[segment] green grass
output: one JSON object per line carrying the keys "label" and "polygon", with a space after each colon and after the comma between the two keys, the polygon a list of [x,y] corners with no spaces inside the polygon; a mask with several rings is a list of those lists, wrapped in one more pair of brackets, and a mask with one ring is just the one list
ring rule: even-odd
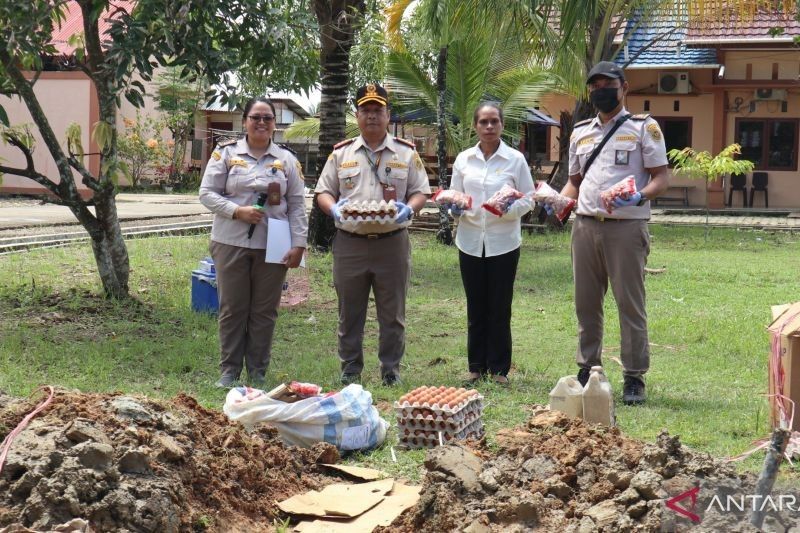
{"label": "green grass", "polygon": [[[139,303],[123,304],[102,300],[90,250],[84,245],[0,257],[0,390],[22,397],[43,383],[94,392],[121,391],[168,398],[183,390],[210,407],[221,408],[225,393],[210,386],[219,375],[216,320],[189,311],[189,275],[199,259],[206,255],[208,236],[129,240],[132,267],[131,292]],[[748,450],[752,441],[769,433],[766,393],[770,306],[799,299],[800,244],[796,235],[714,229],[706,243],[702,229],[654,227],[649,266],[666,268],[665,273],[647,276],[648,306],[652,352],[647,405],[634,408],[617,405],[618,424],[627,435],[652,441],[662,428],[681,436],[683,443],[722,457]],[[513,318],[514,354],[511,391],[484,384],[487,405],[484,417],[490,443],[497,430],[523,423],[532,404],[548,402],[547,394],[560,376],[575,373],[576,336],[568,233],[525,237],[517,279]],[[430,235],[413,236],[413,272],[407,312],[407,352],[403,366],[403,386],[391,390],[380,385],[377,357],[377,325],[372,307],[366,324],[364,382],[390,423],[392,419],[390,402],[406,391],[423,384],[457,385],[466,368],[465,306],[455,249],[438,246]],[[294,379],[319,383],[326,389],[338,388],[338,360],[336,354],[336,303],[329,255],[314,255],[309,260],[313,294],[310,303],[281,313],[276,332],[268,385]],[[372,453],[355,456],[353,460],[414,479],[419,475],[423,452],[397,452],[397,463],[392,462],[388,445]],[[616,391],[620,394],[621,368],[611,358],[618,357],[619,333],[614,302],[609,294],[606,304],[605,365]],[[742,463],[747,470],[760,468],[761,455]]]}

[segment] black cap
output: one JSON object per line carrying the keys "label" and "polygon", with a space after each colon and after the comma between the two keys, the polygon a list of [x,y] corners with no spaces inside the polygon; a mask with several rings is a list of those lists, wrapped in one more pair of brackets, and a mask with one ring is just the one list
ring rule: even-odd
{"label": "black cap", "polygon": [[612,62],[606,61],[601,61],[594,66],[589,72],[587,76],[586,83],[589,84],[595,76],[600,76],[616,79],[623,81],[625,80],[623,71],[619,66]]}
{"label": "black cap", "polygon": [[384,106],[388,105],[388,93],[383,87],[376,83],[371,83],[359,88],[356,93],[356,105],[357,107],[371,101],[376,102]]}

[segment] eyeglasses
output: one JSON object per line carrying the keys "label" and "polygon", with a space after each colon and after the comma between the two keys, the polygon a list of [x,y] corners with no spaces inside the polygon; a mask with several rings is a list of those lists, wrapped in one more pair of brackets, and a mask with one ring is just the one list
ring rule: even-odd
{"label": "eyeglasses", "polygon": [[254,122],[258,123],[261,122],[269,123],[273,121],[276,117],[272,115],[248,115],[248,118]]}

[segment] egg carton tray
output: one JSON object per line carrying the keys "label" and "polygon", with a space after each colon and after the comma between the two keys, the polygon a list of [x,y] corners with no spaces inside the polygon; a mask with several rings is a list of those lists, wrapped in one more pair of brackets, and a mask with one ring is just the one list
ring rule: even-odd
{"label": "egg carton tray", "polygon": [[429,418],[424,419],[402,418],[397,418],[398,431],[402,434],[408,435],[408,432],[412,432],[420,430],[427,431],[441,431],[452,434],[459,432],[481,417],[481,412],[477,411],[472,411],[457,419],[452,417],[435,419]]}
{"label": "egg carton tray", "polygon": [[341,219],[341,223],[354,225],[366,223],[376,223],[381,224],[394,223],[398,215],[364,215],[360,214],[354,216],[343,215]]}
{"label": "egg carton tray", "polygon": [[484,433],[483,423],[481,419],[477,419],[462,430],[454,434],[444,432],[416,430],[413,435],[399,435],[399,446],[410,449],[429,448],[438,447],[441,443],[446,444],[455,440],[476,439],[483,437]]}
{"label": "egg carton tray", "polygon": [[397,419],[415,420],[420,422],[427,421],[436,423],[444,421],[459,424],[471,414],[481,415],[483,407],[482,396],[479,395],[453,408],[449,407],[442,407],[435,403],[431,405],[427,403],[418,404],[416,403],[412,404],[405,402],[401,405],[396,402],[394,406]]}

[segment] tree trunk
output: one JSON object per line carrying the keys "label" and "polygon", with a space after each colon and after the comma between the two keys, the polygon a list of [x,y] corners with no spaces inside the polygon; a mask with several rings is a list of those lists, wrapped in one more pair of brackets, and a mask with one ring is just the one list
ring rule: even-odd
{"label": "tree trunk", "polygon": [[[437,117],[437,157],[439,173],[438,182],[439,189],[447,189],[449,185],[446,134],[446,74],[448,49],[445,45],[439,51],[437,66],[437,90],[438,94]],[[453,245],[453,240],[451,227],[447,211],[444,206],[439,205],[439,229],[437,233],[437,240],[446,245]]]}
{"label": "tree trunk", "polygon": [[559,143],[559,169],[551,184],[556,190],[560,190],[566,183],[569,175],[569,141],[576,123],[593,116],[594,111],[593,107],[586,99],[577,100],[572,114],[563,111],[560,118],[561,125]]}
{"label": "tree trunk", "polygon": [[[336,1],[314,0],[313,6],[320,30],[321,50],[320,55],[321,71],[320,75],[321,99],[319,107],[320,121],[319,150],[316,163],[316,175],[319,176],[335,144],[345,139],[346,129],[346,114],[348,106],[349,58],[359,20],[354,17],[363,17],[365,6],[363,0],[340,0]],[[315,249],[324,251],[328,250],[335,231],[333,220],[321,211],[315,199],[313,204],[309,222],[309,243]]]}

